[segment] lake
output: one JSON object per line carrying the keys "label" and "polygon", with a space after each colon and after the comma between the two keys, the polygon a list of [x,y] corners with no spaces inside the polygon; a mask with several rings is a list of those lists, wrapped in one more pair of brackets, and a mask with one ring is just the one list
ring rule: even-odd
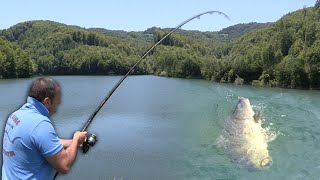
{"label": "lake", "polygon": [[[264,88],[217,83],[203,80],[177,79],[145,75],[143,76],[129,76],[119,87],[97,115],[86,131],[97,134],[98,142],[85,154],[79,151],[77,160],[68,175],[59,175],[57,179],[135,179],[139,180],[148,179],[238,179],[242,180],[259,179],[280,179],[284,180],[301,179],[319,179],[320,175],[320,91],[304,90],[294,90],[275,88]],[[261,110],[262,126],[274,136],[274,140],[268,144],[269,153],[273,160],[272,166],[266,170],[258,171],[251,171],[230,161],[222,149],[218,148],[216,142],[222,131],[225,119],[231,114],[240,97],[248,97],[255,110]],[[71,138],[74,132],[81,129],[109,91],[117,83],[121,76],[53,76],[62,86],[62,101],[57,113],[52,118],[58,135],[62,138]],[[26,100],[26,92],[33,79],[12,79],[8,80],[0,80],[0,131],[2,135],[5,122],[10,113],[20,107]]]}

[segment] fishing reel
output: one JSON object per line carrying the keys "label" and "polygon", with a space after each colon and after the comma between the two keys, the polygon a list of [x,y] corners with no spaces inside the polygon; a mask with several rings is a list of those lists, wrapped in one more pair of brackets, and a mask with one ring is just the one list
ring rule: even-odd
{"label": "fishing reel", "polygon": [[87,136],[86,141],[83,143],[82,148],[83,153],[85,153],[89,150],[90,146],[94,146],[97,141],[97,137],[96,135],[92,133],[90,136]]}

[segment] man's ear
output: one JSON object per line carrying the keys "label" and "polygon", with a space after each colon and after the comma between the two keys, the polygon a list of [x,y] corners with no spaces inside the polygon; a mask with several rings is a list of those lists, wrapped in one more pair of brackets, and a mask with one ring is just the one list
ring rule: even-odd
{"label": "man's ear", "polygon": [[48,108],[51,104],[51,101],[49,97],[47,97],[43,100],[43,104]]}

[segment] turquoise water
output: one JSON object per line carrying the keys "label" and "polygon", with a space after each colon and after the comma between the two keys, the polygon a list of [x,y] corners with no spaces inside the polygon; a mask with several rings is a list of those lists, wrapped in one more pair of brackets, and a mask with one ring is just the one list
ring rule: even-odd
{"label": "turquoise water", "polygon": [[[320,179],[320,91],[291,90],[275,88],[262,88],[215,83],[209,81],[168,78],[152,76],[130,76],[123,83],[96,116],[88,131],[98,135],[98,143],[84,155],[79,151],[78,157],[69,174],[60,176],[56,179],[204,179],[284,179]],[[216,142],[224,126],[224,121],[232,112],[238,101],[238,97],[248,97],[254,109],[262,112],[263,126],[275,135],[275,139],[268,145],[269,152],[273,160],[273,165],[268,169],[261,171],[252,171],[231,162],[221,149],[217,147]],[[116,76],[56,76],[55,79],[61,83],[63,96],[62,102],[57,114],[52,117],[58,134],[64,138],[71,138],[74,131],[81,129],[87,120],[113,86],[122,77]],[[25,102],[26,92],[32,79],[20,79],[18,80],[0,80],[0,132],[3,133],[3,129],[7,116]]]}

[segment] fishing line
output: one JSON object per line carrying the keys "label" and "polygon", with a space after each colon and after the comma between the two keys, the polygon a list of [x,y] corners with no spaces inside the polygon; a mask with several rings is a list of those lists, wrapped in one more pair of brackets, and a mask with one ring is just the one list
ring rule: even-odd
{"label": "fishing line", "polygon": [[[221,15],[229,20],[231,19],[224,13],[219,11],[207,11],[194,16],[186,20],[180,24],[175,28],[168,33],[163,37],[156,43],[150,48],[147,51],[131,68],[118,82],[111,90],[103,100],[100,104],[96,110],[87,121],[82,130],[82,132],[86,130],[89,126],[97,114],[104,105],[114,92],[127,77],[142,60],[157,46],[166,38],[171,34],[180,28],[187,23],[191,21],[196,18],[200,19],[201,16],[207,14],[211,14],[216,13],[220,15]],[[97,140],[95,134],[91,134],[90,136],[83,145],[83,152],[85,153],[88,151],[89,147],[94,145]]]}

